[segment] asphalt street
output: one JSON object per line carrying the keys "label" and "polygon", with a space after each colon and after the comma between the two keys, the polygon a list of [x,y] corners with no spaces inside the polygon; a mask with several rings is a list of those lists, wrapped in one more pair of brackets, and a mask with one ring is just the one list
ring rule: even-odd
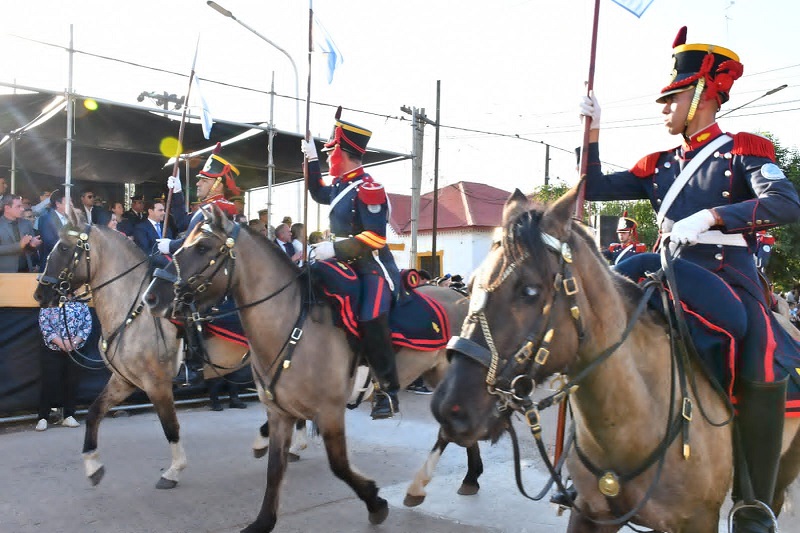
{"label": "asphalt street", "polygon": [[[107,471],[101,483],[93,488],[84,475],[81,453],[84,426],[74,429],[51,425],[47,432],[34,432],[32,422],[0,429],[0,458],[3,475],[0,484],[0,533],[56,532],[61,533],[183,533],[236,533],[255,518],[263,496],[266,479],[266,459],[254,459],[249,448],[265,415],[262,406],[251,401],[248,409],[212,412],[204,405],[179,410],[182,436],[189,462],[176,489],[159,491],[154,487],[171,456],[154,411],[143,411],[124,417],[106,419],[100,427],[99,452]],[[461,497],[456,493],[466,470],[466,457],[463,449],[452,446],[444,452],[424,503],[414,509],[402,506],[406,488],[434,443],[437,427],[428,409],[429,397],[403,392],[401,398],[402,416],[389,420],[371,421],[367,404],[347,413],[347,429],[351,461],[359,471],[374,478],[391,507],[388,518],[381,526],[370,525],[364,504],[329,470],[322,441],[312,438],[300,461],[289,465],[284,483],[276,532],[419,532],[470,533],[474,532],[551,533],[566,531],[567,515],[559,517],[551,504],[529,502],[518,493],[514,480],[510,439],[504,438],[495,445],[481,444],[485,470],[478,495]],[[525,482],[529,493],[537,493],[547,478],[525,427],[519,424]],[[781,517],[782,533],[800,533],[794,511],[790,508]],[[552,442],[554,412],[543,416],[546,442]],[[789,496],[796,510],[797,495]]]}

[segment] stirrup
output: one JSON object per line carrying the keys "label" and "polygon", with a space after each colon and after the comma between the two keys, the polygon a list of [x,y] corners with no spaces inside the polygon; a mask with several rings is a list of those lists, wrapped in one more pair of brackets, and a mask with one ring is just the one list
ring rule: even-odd
{"label": "stirrup", "polygon": [[779,533],[777,519],[770,506],[759,500],[755,500],[751,503],[747,503],[741,500],[739,502],[735,503],[729,512],[728,517],[728,533],[733,533],[733,519],[735,514],[744,509],[756,509],[765,513],[772,523],[772,528],[775,533]]}

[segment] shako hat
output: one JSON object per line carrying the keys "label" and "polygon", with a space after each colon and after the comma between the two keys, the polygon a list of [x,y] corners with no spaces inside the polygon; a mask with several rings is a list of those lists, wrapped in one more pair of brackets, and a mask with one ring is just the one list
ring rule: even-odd
{"label": "shako hat", "polygon": [[241,191],[236,184],[235,179],[240,173],[236,167],[219,155],[221,148],[221,143],[218,142],[215,147],[212,153],[207,160],[204,166],[197,175],[198,178],[216,178],[223,179],[226,187],[232,196],[241,195]]}
{"label": "shako hat", "polygon": [[349,153],[360,157],[366,152],[366,148],[373,132],[364,128],[340,119],[342,108],[343,107],[339,106],[335,115],[335,124],[330,138],[324,145],[323,151],[330,151],[334,149],[337,144],[345,151]]}
{"label": "shako hat", "polygon": [[665,103],[665,97],[674,94],[693,88],[706,89],[703,95],[704,99],[716,99],[719,105],[728,101],[730,89],[734,81],[743,75],[743,67],[737,54],[730,50],[719,46],[708,44],[686,44],[687,27],[683,26],[679,31],[673,43],[673,68],[669,84],[661,90],[661,95],[656,99],[657,103]]}
{"label": "shako hat", "polygon": [[637,222],[633,219],[624,215],[618,219],[617,232],[629,231],[633,231],[637,226]]}

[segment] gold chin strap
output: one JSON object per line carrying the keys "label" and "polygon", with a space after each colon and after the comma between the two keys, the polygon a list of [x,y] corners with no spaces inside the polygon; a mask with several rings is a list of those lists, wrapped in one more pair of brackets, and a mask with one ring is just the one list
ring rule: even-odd
{"label": "gold chin strap", "polygon": [[684,136],[686,136],[685,133],[690,123],[693,119],[700,101],[704,89],[705,83],[705,78],[700,77],[696,86],[694,93],[687,116],[685,123],[684,132]]}

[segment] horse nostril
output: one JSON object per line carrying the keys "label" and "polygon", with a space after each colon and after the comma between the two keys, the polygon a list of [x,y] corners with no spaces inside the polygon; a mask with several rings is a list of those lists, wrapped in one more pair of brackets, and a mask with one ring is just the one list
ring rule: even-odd
{"label": "horse nostril", "polygon": [[145,297],[145,299],[146,303],[151,304],[151,305],[156,303],[157,302],[157,298],[154,294],[150,293],[148,293]]}

